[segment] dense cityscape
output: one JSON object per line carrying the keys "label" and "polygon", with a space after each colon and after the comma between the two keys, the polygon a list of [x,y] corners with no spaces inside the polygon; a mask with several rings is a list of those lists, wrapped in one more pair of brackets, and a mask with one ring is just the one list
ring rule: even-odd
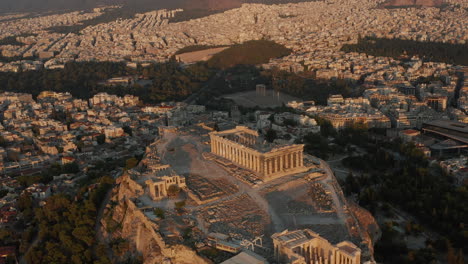
{"label": "dense cityscape", "polygon": [[319,264],[436,263],[463,264],[468,258],[468,45],[468,2],[464,0],[387,0],[247,1],[229,0],[207,4],[206,9],[187,9],[187,4],[172,8],[133,8],[114,0],[88,8],[45,12],[0,10],[0,263],[130,263],[195,264],[213,263],[234,264],[266,263]]}

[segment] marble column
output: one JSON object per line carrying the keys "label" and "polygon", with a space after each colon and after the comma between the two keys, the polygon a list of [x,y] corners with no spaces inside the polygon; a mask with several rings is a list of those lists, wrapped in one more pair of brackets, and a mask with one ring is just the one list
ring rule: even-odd
{"label": "marble column", "polygon": [[241,154],[242,160],[242,165],[245,166],[246,164],[246,156],[244,151],[240,152],[243,154]]}
{"label": "marble column", "polygon": [[278,158],[280,158],[280,171],[284,171],[284,166],[283,162],[284,158],[284,155],[282,155]]}
{"label": "marble column", "polygon": [[245,153],[242,149],[241,151],[241,165],[244,166],[245,166]]}
{"label": "marble column", "polygon": [[288,164],[289,164],[288,168],[291,169],[293,166],[293,159],[292,161],[293,157],[292,153],[289,153],[288,156]]}
{"label": "marble column", "polygon": [[278,157],[275,157],[276,167],[276,172],[279,172],[281,170],[280,165],[280,156],[276,156]]}
{"label": "marble column", "polygon": [[268,162],[269,174],[272,174],[273,172],[273,164],[272,159],[268,159]]}
{"label": "marble column", "polygon": [[278,158],[274,157],[270,160],[272,160],[273,170],[272,172],[275,173],[277,172],[277,159]]}

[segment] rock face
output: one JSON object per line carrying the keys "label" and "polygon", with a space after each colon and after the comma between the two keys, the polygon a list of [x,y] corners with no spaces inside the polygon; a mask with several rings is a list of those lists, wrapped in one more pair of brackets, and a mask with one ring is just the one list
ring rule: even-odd
{"label": "rock face", "polygon": [[396,7],[413,6],[417,6],[436,7],[441,6],[446,1],[442,0],[388,0],[382,5],[385,7]]}
{"label": "rock face", "polygon": [[375,243],[379,240],[381,236],[381,232],[379,227],[375,219],[371,213],[365,209],[361,207],[354,202],[348,199],[348,207],[350,211],[358,222],[360,231],[360,235],[363,240],[363,242],[369,250],[369,252],[363,252],[364,257],[372,257],[374,254],[374,247]]}
{"label": "rock face", "polygon": [[[106,208],[103,219],[101,221],[101,231],[104,242],[108,243],[114,239],[122,238],[126,240],[130,243],[130,250],[129,254],[143,256],[144,264],[163,263],[184,264],[205,264],[211,262],[199,256],[191,249],[183,245],[167,245],[159,232],[159,225],[155,222],[151,221],[135,204],[132,199],[141,195],[143,190],[139,184],[133,181],[126,173],[117,180],[118,184],[113,191],[113,196]],[[111,227],[116,225],[116,228]]]}

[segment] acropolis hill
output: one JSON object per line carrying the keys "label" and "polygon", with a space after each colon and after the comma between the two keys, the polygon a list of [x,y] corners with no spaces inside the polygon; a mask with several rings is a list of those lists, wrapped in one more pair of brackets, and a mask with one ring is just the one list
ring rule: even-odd
{"label": "acropolis hill", "polygon": [[[159,138],[147,148],[145,156],[138,167],[130,170],[120,177],[105,211],[102,223],[103,236],[109,241],[120,237],[131,241],[133,254],[142,254],[146,263],[159,263],[166,258],[174,263],[210,263],[207,259],[198,256],[186,243],[194,243],[201,251],[207,244],[225,252],[237,253],[243,250],[256,253],[273,263],[275,259],[315,260],[319,263],[360,263],[372,259],[373,243],[378,234],[378,227],[372,222],[363,219],[373,219],[370,214],[352,204],[348,204],[331,170],[325,162],[314,157],[304,154],[302,145],[284,145],[264,144],[257,131],[241,126],[217,132],[210,129],[202,123],[185,127],[161,127]],[[291,243],[280,244],[285,248],[273,250],[272,234],[278,233],[273,239],[286,239],[288,230],[308,229],[318,234],[293,244],[308,249],[301,253],[292,253]],[[170,194],[169,186],[178,186],[182,191],[176,196]],[[181,238],[186,230],[191,230],[191,238]],[[184,201],[184,207],[175,208],[180,201]],[[159,208],[157,213],[153,208]]]}

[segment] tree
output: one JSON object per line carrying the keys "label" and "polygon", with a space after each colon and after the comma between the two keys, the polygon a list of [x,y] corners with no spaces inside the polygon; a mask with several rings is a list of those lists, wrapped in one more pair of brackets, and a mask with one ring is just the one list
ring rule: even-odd
{"label": "tree", "polygon": [[161,208],[155,208],[154,210],[154,214],[158,217],[162,219],[166,218],[165,217],[165,213],[163,209]]}
{"label": "tree", "polygon": [[176,196],[180,193],[181,189],[176,185],[172,185],[168,188],[167,192],[169,196]]}
{"label": "tree", "polygon": [[221,131],[220,130],[218,123],[216,122],[214,125],[213,130],[217,132]]}
{"label": "tree", "polygon": [[104,134],[101,134],[97,136],[96,139],[97,143],[100,145],[101,145],[105,143],[106,137]]}
{"label": "tree", "polygon": [[186,201],[184,200],[182,201],[176,202],[175,204],[175,208],[177,209],[181,209],[186,205]]}
{"label": "tree", "polygon": [[316,117],[317,124],[320,126],[320,132],[322,136],[326,137],[335,136],[337,133],[331,122],[327,120],[322,118]]}
{"label": "tree", "polygon": [[292,127],[297,126],[298,123],[293,119],[285,119],[283,122],[284,125],[286,126],[290,126]]}
{"label": "tree", "polygon": [[80,171],[79,166],[76,162],[71,162],[73,163],[68,163],[63,166],[62,168],[62,172],[65,173],[78,173]]}
{"label": "tree", "polygon": [[127,170],[131,169],[137,166],[139,161],[135,158],[133,157],[131,158],[126,160],[126,164],[124,169]]}
{"label": "tree", "polygon": [[130,136],[134,135],[133,134],[132,129],[128,126],[124,126],[123,128],[124,132],[128,134]]}
{"label": "tree", "polygon": [[12,237],[12,231],[5,228],[0,228],[0,245],[4,245],[3,242],[7,243],[6,242]]}
{"label": "tree", "polygon": [[265,137],[266,140],[271,143],[277,138],[277,134],[275,130],[273,129],[269,129],[266,134]]}
{"label": "tree", "polygon": [[33,203],[32,197],[30,193],[28,192],[24,192],[18,199],[18,208],[22,211],[24,211],[26,209],[32,209]]}
{"label": "tree", "polygon": [[9,191],[7,190],[0,190],[0,199],[4,197],[8,194]]}

